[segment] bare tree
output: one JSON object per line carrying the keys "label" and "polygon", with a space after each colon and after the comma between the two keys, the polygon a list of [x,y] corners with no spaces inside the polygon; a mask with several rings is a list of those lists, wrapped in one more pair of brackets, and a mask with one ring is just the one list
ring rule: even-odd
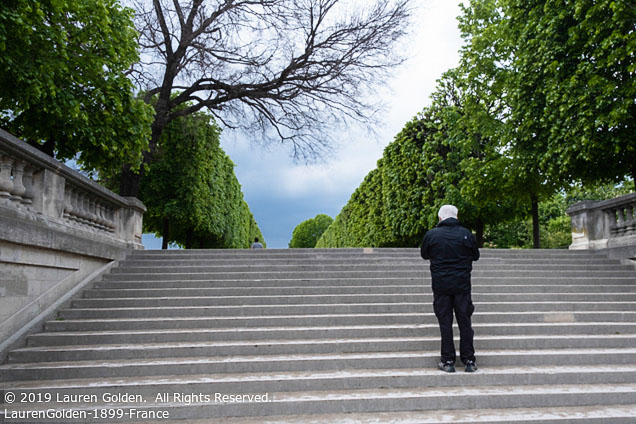
{"label": "bare tree", "polygon": [[[295,158],[307,160],[319,157],[331,144],[325,129],[352,120],[369,124],[378,103],[368,99],[373,89],[386,81],[389,71],[403,61],[403,55],[397,52],[396,46],[406,35],[411,13],[409,0],[135,0],[136,22],[140,33],[141,61],[131,70],[131,76],[146,94],[146,101],[153,104],[155,111],[150,148],[145,160],[150,160],[164,127],[172,120],[206,108],[227,127],[247,130],[263,139],[279,140],[290,145]],[[139,176],[125,170],[120,190],[123,195],[137,195]]]}

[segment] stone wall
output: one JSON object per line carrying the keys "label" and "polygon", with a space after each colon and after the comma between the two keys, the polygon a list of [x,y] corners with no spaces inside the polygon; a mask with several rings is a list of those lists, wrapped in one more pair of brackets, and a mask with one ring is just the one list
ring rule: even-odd
{"label": "stone wall", "polygon": [[138,199],[121,197],[4,131],[0,130],[0,355],[26,333],[30,327],[36,326],[77,291],[133,249],[141,249],[142,218],[145,208]]}
{"label": "stone wall", "polygon": [[583,249],[602,250],[611,257],[622,259],[636,258],[636,192],[616,198],[602,201],[586,201],[580,202],[570,207],[567,212],[571,218],[572,230],[572,243],[569,249]]}

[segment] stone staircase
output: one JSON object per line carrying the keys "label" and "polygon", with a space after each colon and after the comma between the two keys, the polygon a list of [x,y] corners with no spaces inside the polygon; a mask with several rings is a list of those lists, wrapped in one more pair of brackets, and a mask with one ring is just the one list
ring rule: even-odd
{"label": "stone staircase", "polygon": [[294,249],[245,251],[136,251],[46,325],[46,331],[29,337],[27,347],[13,350],[0,370],[0,388],[17,395],[16,402],[2,405],[8,423],[19,411],[52,410],[58,417],[44,422],[160,422],[182,420],[195,423],[543,423],[636,423],[636,269],[585,251],[484,250],[473,271],[474,328],[479,372],[446,374],[435,369],[439,356],[439,331],[433,311],[428,264],[420,259],[418,249]]}

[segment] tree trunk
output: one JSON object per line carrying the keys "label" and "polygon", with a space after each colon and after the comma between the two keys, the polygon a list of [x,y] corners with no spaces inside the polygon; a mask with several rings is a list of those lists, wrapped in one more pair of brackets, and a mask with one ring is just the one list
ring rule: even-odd
{"label": "tree trunk", "polygon": [[162,240],[162,249],[165,250],[168,248],[169,236],[169,221],[166,217],[163,221]]}
{"label": "tree trunk", "polygon": [[533,248],[538,250],[540,247],[540,238],[539,217],[539,210],[538,205],[539,205],[537,197],[533,194],[531,197],[532,220],[532,224]]}
{"label": "tree trunk", "polygon": [[150,163],[155,152],[160,138],[163,131],[168,122],[168,107],[165,103],[160,103],[165,106],[160,116],[160,111],[155,106],[155,118],[152,124],[151,135],[151,139],[149,143],[149,151],[143,152],[143,160],[140,168],[139,173],[132,172],[129,164],[123,164],[120,182],[120,189],[119,194],[122,196],[135,197],[139,197],[140,181],[143,175],[145,165]]}
{"label": "tree trunk", "polygon": [[186,231],[185,249],[190,249],[192,248],[193,238],[193,230],[192,228],[188,228]]}
{"label": "tree trunk", "polygon": [[139,173],[132,172],[130,165],[124,164],[122,167],[120,182],[119,194],[122,196],[131,197],[138,197],[139,193],[140,182],[141,176],[141,172],[143,169],[143,163]]}
{"label": "tree trunk", "polygon": [[54,139],[50,138],[52,139],[47,140],[42,146],[42,151],[49,156],[54,157],[56,143]]}
{"label": "tree trunk", "polygon": [[485,228],[484,222],[480,219],[482,218],[478,218],[476,222],[476,238],[477,244],[479,248],[483,247],[484,237],[484,226]]}

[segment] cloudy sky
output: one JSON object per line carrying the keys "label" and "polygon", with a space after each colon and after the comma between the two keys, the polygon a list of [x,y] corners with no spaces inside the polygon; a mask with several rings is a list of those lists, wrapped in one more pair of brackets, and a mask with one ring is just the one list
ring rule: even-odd
{"label": "cloudy sky", "polygon": [[[381,94],[386,100],[385,121],[374,128],[378,137],[371,137],[360,129],[352,129],[341,137],[343,141],[331,158],[326,158],[323,163],[310,165],[295,163],[284,146],[271,146],[266,149],[254,145],[239,135],[228,132],[223,133],[221,145],[236,165],[235,173],[242,186],[245,198],[263,234],[268,248],[287,248],[296,224],[322,213],[335,217],[367,174],[376,167],[377,160],[381,158],[383,149],[412,117],[431,101],[429,97],[442,73],[458,64],[461,41],[456,19],[460,12],[459,1],[443,0],[416,0],[419,8],[416,12],[412,49],[408,54],[409,60],[396,71],[393,79],[389,83],[391,93]],[[144,236],[143,242],[147,249],[159,249],[162,242],[151,236]]]}

